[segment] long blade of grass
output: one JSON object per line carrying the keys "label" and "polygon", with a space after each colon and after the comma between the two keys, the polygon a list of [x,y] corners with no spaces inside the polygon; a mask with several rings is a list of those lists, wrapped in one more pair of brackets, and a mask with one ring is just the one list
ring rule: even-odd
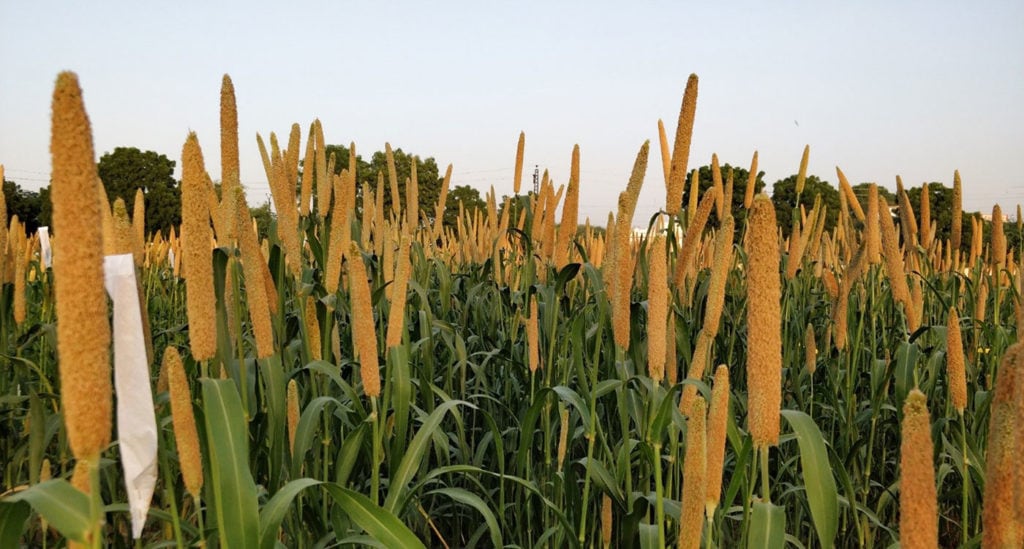
{"label": "long blade of grass", "polygon": [[[24,491],[16,493],[5,500],[9,503],[26,502],[50,524],[69,539],[83,543],[86,535],[93,527],[90,517],[90,498],[73,487],[64,479],[54,479],[36,485]],[[5,521],[18,517],[13,511],[11,516],[4,517]]]}
{"label": "long blade of grass", "polygon": [[[373,537],[382,542],[388,547],[417,549],[426,547],[395,515],[371,502],[366,496],[334,484],[327,483],[322,486],[344,510],[353,521]],[[439,412],[444,408],[438,408]]]}
{"label": "long blade of grass", "polygon": [[785,539],[785,511],[783,507],[767,503],[760,502],[754,504],[750,525],[750,529],[747,547],[751,549],[773,549],[783,547]]}
{"label": "long blade of grass", "polygon": [[476,406],[464,401],[450,400],[436,408],[434,412],[429,415],[409,445],[390,484],[389,491],[383,507],[388,511],[394,513],[399,511],[403,508],[408,496],[408,485],[419,466],[422,458],[428,448],[431,437],[438,428],[445,414],[453,410],[459,405],[464,405],[474,409]]}
{"label": "long blade of grass", "polygon": [[234,383],[228,380],[202,379],[202,388],[209,459],[214,491],[214,506],[221,543],[226,547],[250,548],[258,545],[259,519],[256,488],[249,466],[248,431],[242,406]]}
{"label": "long blade of grass", "polygon": [[823,549],[832,548],[838,529],[838,493],[836,483],[831,471],[827,451],[822,434],[810,416],[797,410],[782,410],[782,415],[787,421],[796,435],[800,452],[800,458],[805,490],[816,532]]}

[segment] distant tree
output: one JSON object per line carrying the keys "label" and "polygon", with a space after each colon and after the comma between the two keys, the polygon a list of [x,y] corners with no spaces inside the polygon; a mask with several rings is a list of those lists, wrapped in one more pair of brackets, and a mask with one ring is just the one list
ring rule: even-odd
{"label": "distant tree", "polygon": [[52,204],[50,198],[50,186],[48,185],[40,189],[38,194],[40,211],[37,218],[39,226],[52,226]]}
{"label": "distant tree", "polygon": [[142,151],[133,147],[118,147],[112,152],[104,154],[100,159],[97,168],[111,203],[119,197],[123,199],[130,210],[134,201],[136,189],[141,188],[145,194],[146,210],[146,233],[160,230],[166,235],[170,227],[180,224],[181,199],[179,186],[173,175],[175,162],[164,155],[153,151]]}
{"label": "distant tree", "polygon": [[42,210],[39,193],[22,189],[17,183],[5,178],[2,184],[4,196],[7,207],[7,219],[9,224],[11,218],[16,214],[25,227],[28,234],[34,233],[40,225],[40,214]]}
{"label": "distant tree", "polygon": [[252,217],[256,222],[258,235],[261,239],[267,237],[270,232],[271,225],[276,220],[276,216],[273,212],[269,200],[261,205],[250,209]]}
{"label": "distant tree", "polygon": [[[420,215],[433,216],[440,193],[442,181],[436,161],[433,157],[418,158],[417,166],[418,197]],[[364,183],[370,185],[370,189],[376,189],[378,174],[382,174],[384,178],[384,194],[383,199],[385,211],[389,211],[393,202],[385,151],[375,151],[368,163],[357,152],[356,161],[356,169],[357,193],[361,194]],[[411,176],[412,158],[416,155],[404,152],[401,148],[393,148],[393,154],[401,204],[405,205],[406,182]],[[340,174],[349,164],[349,147],[342,145],[327,145],[325,149],[329,159],[330,153],[335,155],[335,174]]]}
{"label": "distant tree", "polygon": [[[929,209],[931,221],[936,227],[935,239],[949,239],[952,225],[952,215],[953,191],[951,187],[947,187],[940,182],[932,182],[928,184]],[[911,204],[914,209],[916,222],[920,225],[920,208],[921,186],[917,186],[906,189]],[[968,237],[971,231],[971,225],[967,214],[962,214],[962,249],[970,250],[970,241]]]}
{"label": "distant tree", "polygon": [[[866,209],[868,201],[870,182],[865,182],[852,186],[852,189],[862,207]],[[878,193],[880,198],[885,198],[887,202],[890,206],[895,206],[898,204],[898,200],[895,194],[890,191],[885,187],[880,185],[876,185]]]}
{"label": "distant tree", "polygon": [[[829,183],[820,179],[815,175],[808,175],[805,180],[804,189],[800,196],[800,203],[808,213],[813,207],[816,197],[821,195],[822,203],[826,207],[825,230],[830,231],[837,222],[840,206],[838,191]],[[781,229],[784,237],[788,237],[792,229],[792,220],[793,210],[797,206],[796,193],[796,185],[797,175],[795,174],[773,183],[772,201],[775,207],[777,222]]]}
{"label": "distant tree", "polygon": [[447,197],[445,210],[443,216],[443,223],[445,227],[455,227],[458,220],[459,210],[459,204],[461,203],[465,212],[470,213],[475,210],[486,210],[487,206],[486,201],[481,197],[480,193],[476,188],[466,185],[458,185],[450,189]]}
{"label": "distant tree", "polygon": [[[731,170],[733,179],[733,190],[731,200],[731,209],[735,222],[735,237],[740,238],[746,217],[746,210],[742,207],[749,178],[749,170],[741,167],[731,165],[727,163],[719,165],[724,188]],[[713,186],[713,176],[711,166],[705,165],[698,168],[699,196],[703,197],[705,191]],[[759,170],[755,180],[755,193],[763,191],[765,186],[763,178],[765,173]],[[690,179],[688,175],[682,201],[684,210],[688,204],[691,186]],[[713,210],[708,222],[709,226],[718,227],[720,222],[716,214]]]}

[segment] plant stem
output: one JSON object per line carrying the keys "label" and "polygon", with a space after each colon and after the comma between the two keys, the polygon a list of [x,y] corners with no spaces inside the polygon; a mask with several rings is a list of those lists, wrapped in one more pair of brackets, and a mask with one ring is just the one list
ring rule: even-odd
{"label": "plant stem", "polygon": [[658,533],[659,547],[663,548],[666,546],[664,526],[664,510],[663,499],[662,476],[661,451],[662,445],[658,442],[653,442],[652,447],[654,458],[655,486],[656,501],[655,499],[655,516],[658,529]]}
{"label": "plant stem", "polygon": [[963,480],[962,485],[962,505],[961,516],[962,544],[966,546],[969,535],[968,502],[970,487],[969,461],[967,449],[966,418],[962,412],[960,414],[962,458],[962,464],[963,468],[962,473]]}
{"label": "plant stem", "polygon": [[377,397],[371,397],[371,414],[370,419],[372,426],[372,452],[371,475],[371,501],[375,504],[379,504],[379,465],[381,460],[382,448],[380,418],[378,411],[378,406]]}

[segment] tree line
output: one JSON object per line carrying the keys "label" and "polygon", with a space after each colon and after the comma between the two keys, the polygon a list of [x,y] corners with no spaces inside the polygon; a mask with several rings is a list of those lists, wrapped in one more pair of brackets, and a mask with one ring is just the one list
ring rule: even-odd
{"label": "tree line", "polygon": [[[173,175],[176,162],[155,151],[142,151],[134,147],[118,147],[100,157],[97,167],[109,200],[123,199],[131,211],[137,188],[141,188],[146,196],[145,223],[147,235],[160,231],[164,234],[180,224],[181,199],[179,182]],[[416,163],[420,211],[433,213],[444,181],[434,157],[422,158],[397,148],[392,151],[400,196],[405,197],[405,186],[412,173],[412,162]],[[7,206],[7,219],[16,214],[30,234],[41,226],[50,226],[51,209],[48,185],[37,191],[25,190],[15,181],[4,178],[3,189]],[[830,182],[809,174],[798,203],[809,211],[818,196],[826,208],[825,230],[831,231],[836,224],[840,207],[839,192]],[[365,185],[376,190],[379,174],[384,178],[384,207],[389,210],[392,199],[385,151],[376,151],[366,160],[360,155],[356,155],[357,191],[360,195]],[[948,239],[952,216],[953,190],[939,181],[928,184],[931,215],[937,226],[936,239]],[[797,202],[795,189],[797,174],[773,182],[771,196],[783,236],[788,236],[791,229],[788,221]],[[467,185],[457,185],[450,188],[443,220],[445,226],[454,227],[457,222],[460,202],[466,211],[486,209],[486,203],[477,189]],[[750,174],[747,169],[726,163],[721,166],[722,178],[733,178],[732,209],[736,218],[736,230],[741,231],[746,210],[742,206]],[[274,217],[269,201],[252,208],[261,234],[265,236]],[[327,145],[327,154],[335,156],[334,170],[337,175],[349,164],[350,148],[340,145]],[[706,164],[697,170],[699,192],[703,193],[713,185],[712,167]],[[862,204],[866,203],[869,183],[860,183],[852,187]],[[879,186],[878,191],[892,207],[898,204],[897,197],[885,187]],[[910,204],[920,204],[921,186],[907,189]],[[755,192],[765,192],[764,171],[759,171],[754,179]],[[1017,245],[1022,237],[1016,231],[1007,231],[1008,244]],[[688,182],[683,197],[683,204],[689,203],[691,186]],[[708,225],[718,227],[718,220],[713,212]],[[969,233],[971,224],[964,223],[965,233]],[[962,243],[966,248],[971,240],[965,238]],[[964,212],[964,217],[981,214]]]}

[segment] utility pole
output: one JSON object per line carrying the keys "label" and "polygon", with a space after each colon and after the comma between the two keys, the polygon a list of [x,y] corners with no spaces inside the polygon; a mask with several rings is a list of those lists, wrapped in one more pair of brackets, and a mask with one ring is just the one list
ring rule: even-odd
{"label": "utility pole", "polygon": [[533,175],[533,192],[535,195],[539,194],[539,165],[535,165],[535,169]]}

